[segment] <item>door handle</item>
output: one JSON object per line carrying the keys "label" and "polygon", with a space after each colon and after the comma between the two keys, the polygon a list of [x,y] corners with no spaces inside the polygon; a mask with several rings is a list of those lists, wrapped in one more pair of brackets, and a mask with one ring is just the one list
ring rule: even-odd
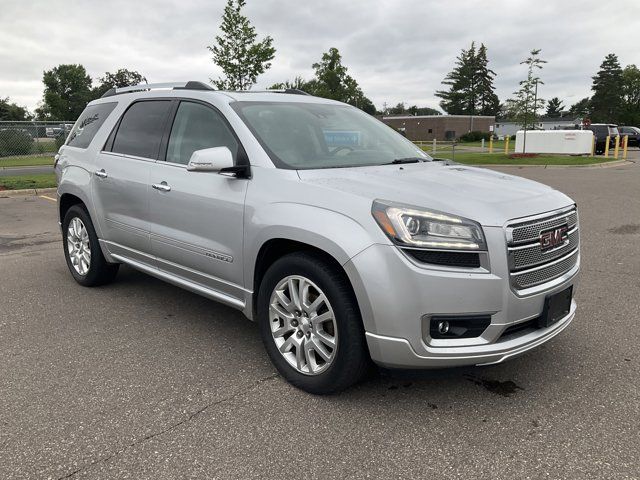
{"label": "door handle", "polygon": [[152,187],[157,190],[167,192],[171,190],[171,187],[166,183],[168,182],[164,181],[158,184],[152,184]]}
{"label": "door handle", "polygon": [[99,170],[94,172],[97,177],[102,178],[107,178],[108,176],[105,170],[103,169]]}

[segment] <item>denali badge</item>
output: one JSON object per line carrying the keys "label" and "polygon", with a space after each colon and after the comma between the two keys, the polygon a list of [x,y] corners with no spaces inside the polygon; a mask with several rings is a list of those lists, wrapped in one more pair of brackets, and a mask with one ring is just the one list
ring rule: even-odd
{"label": "denali badge", "polygon": [[554,248],[564,243],[568,236],[568,225],[565,224],[555,228],[540,232],[540,241],[541,249],[543,252]]}

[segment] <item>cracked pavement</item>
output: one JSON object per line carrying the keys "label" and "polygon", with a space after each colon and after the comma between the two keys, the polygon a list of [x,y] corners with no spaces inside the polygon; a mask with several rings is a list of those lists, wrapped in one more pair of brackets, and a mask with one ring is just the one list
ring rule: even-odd
{"label": "cracked pavement", "polygon": [[338,396],[314,397],[290,387],[275,372],[262,348],[257,327],[236,311],[124,267],[113,285],[88,290],[72,281],[63,258],[53,202],[40,197],[0,197],[0,478],[62,479],[287,478],[294,473],[303,478],[640,478],[640,328],[640,164],[605,168],[556,169],[506,168],[500,169],[547,183],[569,194],[579,203],[582,232],[583,271],[577,292],[578,314],[572,326],[546,345],[508,363],[489,367],[417,372],[378,372],[361,384]]}

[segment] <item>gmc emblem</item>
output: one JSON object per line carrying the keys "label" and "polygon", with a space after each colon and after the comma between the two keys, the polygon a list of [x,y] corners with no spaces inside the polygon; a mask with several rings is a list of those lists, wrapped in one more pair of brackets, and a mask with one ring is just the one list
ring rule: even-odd
{"label": "gmc emblem", "polygon": [[561,226],[541,232],[540,235],[540,241],[541,249],[543,252],[554,248],[564,243],[568,236],[568,227],[566,224]]}

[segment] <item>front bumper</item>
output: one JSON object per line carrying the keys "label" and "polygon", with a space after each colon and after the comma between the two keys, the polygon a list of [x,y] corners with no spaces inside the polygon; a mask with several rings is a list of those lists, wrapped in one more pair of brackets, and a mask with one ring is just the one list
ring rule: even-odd
{"label": "front bumper", "polygon": [[[525,329],[511,335],[502,335],[511,326],[534,319],[541,315],[546,297],[574,285],[574,293],[580,262],[563,276],[525,296],[512,290],[509,277],[504,232],[502,228],[484,227],[488,245],[490,266],[486,269],[466,270],[417,264],[392,245],[373,245],[353,258],[344,266],[354,287],[363,318],[371,358],[380,365],[393,368],[431,368],[498,363],[521,354],[551,339],[565,329],[575,317],[576,304],[573,300],[569,314],[548,328]],[[431,339],[429,332],[430,316],[451,315],[479,315],[491,315],[491,324],[479,337],[460,339]]]}

